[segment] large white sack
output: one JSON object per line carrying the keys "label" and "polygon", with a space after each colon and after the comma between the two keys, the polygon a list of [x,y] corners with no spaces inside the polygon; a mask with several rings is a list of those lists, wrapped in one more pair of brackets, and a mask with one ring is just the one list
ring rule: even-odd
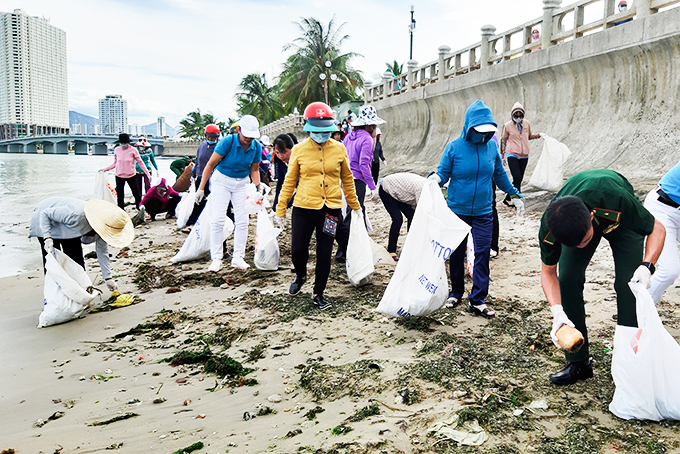
{"label": "large white sack", "polygon": [[556,192],[562,186],[563,180],[563,167],[565,162],[571,153],[566,145],[543,133],[542,137],[544,140],[543,149],[529,182],[530,185],[540,189]]}
{"label": "large white sack", "polygon": [[277,238],[281,232],[281,228],[275,228],[272,223],[271,219],[267,213],[266,208],[262,207],[257,215],[256,237],[255,244],[254,265],[261,270],[277,270],[280,257],[280,253]]}
{"label": "large white sack", "polygon": [[347,248],[346,259],[346,267],[349,279],[352,284],[356,286],[360,286],[369,282],[374,271],[373,254],[371,244],[371,240],[366,229],[366,225],[363,216],[352,213],[349,239]]}
{"label": "large white sack", "polygon": [[46,261],[46,272],[45,276],[43,310],[39,317],[39,328],[62,323],[78,318],[90,309],[90,305],[96,297],[96,293],[90,293],[86,290],[92,286],[92,282],[82,267],[60,250],[54,249],[52,254],[47,254]]}
{"label": "large white sack", "polygon": [[[209,196],[208,201],[194,226],[188,236],[179,252],[169,260],[173,263],[184,262],[200,259],[210,251],[211,209],[211,202]],[[223,240],[227,239],[233,231],[234,225],[230,218],[226,217],[223,232]]]}
{"label": "large white sack", "polygon": [[95,177],[94,198],[104,200],[112,203],[117,205],[117,194],[113,186],[109,182],[105,172],[97,172]]}
{"label": "large white sack", "polygon": [[440,308],[448,296],[448,283],[445,266],[445,261],[470,232],[470,227],[456,216],[447,206],[438,184],[428,179],[424,186],[399,260],[394,273],[376,310],[387,315],[398,316],[412,316],[425,315]]}
{"label": "large white sack", "polygon": [[385,248],[371,239],[371,246],[373,261],[374,266],[396,266],[396,262]]}
{"label": "large white sack", "polygon": [[622,419],[641,419],[645,420],[680,419],[680,387],[678,383],[680,376],[680,346],[664,327],[659,317],[651,296],[642,284],[636,283],[628,284],[636,298],[636,311],[638,328],[621,326],[616,327],[611,371],[616,387],[612,402],[609,407],[611,412]]}
{"label": "large white sack", "polygon": [[190,217],[195,205],[195,185],[191,184],[188,192],[181,195],[181,199],[176,208],[176,221],[177,227],[181,229],[185,227],[189,218]]}

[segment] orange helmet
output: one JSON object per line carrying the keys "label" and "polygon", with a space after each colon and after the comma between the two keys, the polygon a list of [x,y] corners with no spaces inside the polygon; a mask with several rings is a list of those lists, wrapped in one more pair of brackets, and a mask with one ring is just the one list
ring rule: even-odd
{"label": "orange helmet", "polygon": [[309,132],[330,132],[337,131],[334,119],[334,111],[326,104],[322,102],[313,102],[305,108],[304,115],[305,124],[302,130]]}

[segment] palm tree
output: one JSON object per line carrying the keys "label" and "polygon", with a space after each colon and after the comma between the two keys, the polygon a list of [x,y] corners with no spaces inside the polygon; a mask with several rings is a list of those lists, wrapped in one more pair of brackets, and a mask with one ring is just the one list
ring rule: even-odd
{"label": "palm tree", "polygon": [[267,82],[265,74],[258,74],[254,73],[248,75],[243,78],[238,87],[240,91],[235,95],[238,106],[238,115],[244,115],[248,114],[254,116],[259,119],[262,124],[267,124],[279,118],[281,111],[280,98],[277,86],[270,86]]}
{"label": "palm tree", "polygon": [[395,59],[392,63],[386,63],[386,70],[391,73],[394,77],[396,77],[402,74],[403,70],[403,64],[399,64]]}
{"label": "palm tree", "polygon": [[315,18],[302,18],[301,22],[295,23],[302,35],[283,47],[284,52],[291,49],[295,51],[284,64],[284,68],[279,78],[279,83],[281,90],[281,99],[285,112],[290,112],[296,107],[301,111],[311,102],[323,99],[327,104],[334,105],[357,98],[357,89],[363,87],[362,75],[348,64],[351,59],[360,55],[353,52],[341,53],[340,46],[350,35],[340,35],[345,23],[336,28],[335,17],[325,26]]}
{"label": "palm tree", "polygon": [[203,117],[200,112],[200,109],[197,108],[195,112],[190,112],[185,119],[181,120],[179,130],[180,134],[185,137],[190,139],[199,140],[203,137],[205,125]]}

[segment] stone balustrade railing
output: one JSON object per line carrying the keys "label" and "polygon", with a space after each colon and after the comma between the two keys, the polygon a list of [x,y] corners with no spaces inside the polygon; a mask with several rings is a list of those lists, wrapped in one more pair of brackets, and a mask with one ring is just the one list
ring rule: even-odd
{"label": "stone balustrade railing", "polygon": [[[364,94],[365,102],[369,103],[397,95],[413,89],[477,70],[515,58],[531,52],[541,50],[568,40],[580,38],[586,34],[610,28],[625,21],[635,18],[641,18],[656,13],[661,9],[680,2],[680,0],[636,0],[630,9],[618,13],[616,6],[618,0],[581,0],[560,9],[561,0],[544,0],[543,17],[537,18],[499,34],[494,35],[496,29],[491,25],[485,25],[481,30],[481,41],[453,53],[448,45],[439,47],[439,59],[421,66],[414,59],[407,62],[407,72],[395,77],[390,73],[385,73],[382,83],[374,86],[366,84]],[[587,8],[589,17],[599,7],[600,18],[584,24]],[[532,42],[531,33],[533,29],[540,29],[540,40]]]}
{"label": "stone balustrade railing", "polygon": [[288,115],[264,126],[260,128],[261,134],[269,136],[272,142],[277,134],[288,132],[293,132],[301,129],[304,125],[304,121],[303,116],[296,113],[292,113]]}

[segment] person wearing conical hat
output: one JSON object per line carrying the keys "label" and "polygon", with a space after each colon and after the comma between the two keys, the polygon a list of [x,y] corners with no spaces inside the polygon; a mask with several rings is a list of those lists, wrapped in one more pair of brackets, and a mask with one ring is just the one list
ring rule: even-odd
{"label": "person wearing conical hat", "polygon": [[86,202],[72,197],[50,197],[40,202],[34,210],[30,223],[29,237],[37,237],[41,247],[44,267],[46,262],[46,257],[56,247],[85,269],[82,244],[96,243],[96,253],[103,277],[110,291],[118,291],[118,285],[112,277],[108,251],[108,245],[119,248],[127,247],[134,238],[134,228],[129,215],[117,206],[104,200],[92,199]]}

